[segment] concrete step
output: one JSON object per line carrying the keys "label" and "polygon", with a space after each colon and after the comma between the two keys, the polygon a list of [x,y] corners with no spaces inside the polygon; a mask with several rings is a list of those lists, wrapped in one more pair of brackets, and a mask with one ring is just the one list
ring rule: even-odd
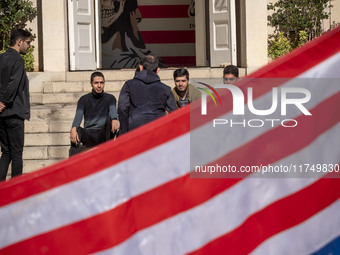
{"label": "concrete step", "polygon": [[[44,85],[44,94],[49,93],[66,93],[83,92],[87,93],[91,91],[91,87],[90,82],[46,82]],[[104,92],[119,92],[124,84],[124,81],[106,81],[104,90],[106,91]]]}
{"label": "concrete step", "polygon": [[[88,93],[92,90],[91,86],[89,82],[68,82],[53,81],[49,82],[45,82],[44,85],[43,94],[54,93],[76,93],[81,92]],[[106,81],[104,90],[108,93],[113,93],[117,92],[119,93],[125,82],[126,81]],[[162,80],[162,82],[171,87],[174,85],[173,79],[169,79],[171,80]]]}
{"label": "concrete step", "polygon": [[[44,167],[49,166],[60,161],[61,160],[57,160],[50,159],[46,160],[24,160],[23,163],[23,174],[25,174],[30,173],[43,168]],[[7,174],[10,176],[10,173]]]}
{"label": "concrete step", "polygon": [[[82,95],[83,93],[87,93],[91,91],[91,86],[89,82],[61,82],[56,81],[52,82],[45,82],[43,94],[58,93],[66,93],[71,94],[75,97]],[[106,81],[105,88],[105,92],[110,93],[115,95],[118,100],[119,93],[123,85],[124,85],[125,81]],[[217,78],[198,78],[194,77],[190,78],[190,82],[194,84],[196,82],[204,82],[212,84],[217,83],[222,83],[223,81],[221,77]],[[163,79],[162,82],[170,87],[174,87],[174,82],[172,78],[170,79]]]}
{"label": "concrete step", "polygon": [[[30,94],[30,98],[31,104],[76,104],[80,97],[90,92],[70,92],[68,93],[48,93],[44,94],[40,93],[32,93]],[[111,94],[113,94],[118,100],[119,94],[118,90],[117,92],[107,92]]]}
{"label": "concrete step", "polygon": [[[223,68],[198,67],[194,68],[187,68],[191,78],[221,78],[223,75]],[[135,73],[135,69],[126,69],[122,70],[103,70],[101,71],[104,75],[107,82],[112,81],[125,81],[133,78]],[[86,82],[90,83],[90,75],[93,73],[90,71],[86,72],[66,72],[65,76],[67,82]],[[162,80],[173,80],[173,73],[176,68],[169,68],[167,69],[161,69],[158,74]],[[244,76],[244,70],[240,70],[240,75]]]}
{"label": "concrete step", "polygon": [[46,160],[50,159],[57,160],[68,158],[70,145],[66,146],[25,146],[23,154],[23,159],[26,160]]}
{"label": "concrete step", "polygon": [[31,120],[26,123],[28,123],[34,120],[34,121],[38,120],[47,122],[48,121],[72,120],[74,117],[76,109],[76,105],[75,103],[73,104],[54,104],[36,105],[32,105],[31,108]]}
{"label": "concrete step", "polygon": [[65,133],[31,133],[25,134],[25,146],[66,146],[70,144],[70,136],[69,132]]}
{"label": "concrete step", "polygon": [[49,120],[50,121],[44,120],[34,120],[26,121],[25,124],[25,133],[48,133],[46,132],[53,133],[57,133],[70,132],[71,127],[73,119],[74,118],[71,118],[67,120],[61,120],[57,121]]}

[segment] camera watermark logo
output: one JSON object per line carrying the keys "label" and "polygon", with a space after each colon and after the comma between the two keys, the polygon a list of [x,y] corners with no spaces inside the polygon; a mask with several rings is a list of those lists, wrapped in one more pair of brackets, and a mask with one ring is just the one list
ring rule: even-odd
{"label": "camera watermark logo", "polygon": [[[205,101],[204,105],[205,107],[205,115],[206,113],[206,95],[208,94],[212,99],[214,102],[215,106],[217,106],[216,100],[215,99],[211,92],[207,89],[205,88],[197,87],[197,89],[198,89],[205,92],[206,94],[205,94],[201,92],[202,96],[201,95],[202,103],[204,99]],[[201,82],[196,82],[207,87],[208,88],[215,94],[219,101],[221,105],[223,105],[222,101],[217,91],[211,86],[205,83]]]}
{"label": "camera watermark logo", "polygon": [[[229,84],[216,84],[212,86],[201,82],[197,82],[208,88],[197,88],[201,90],[201,115],[207,115],[207,94],[213,99],[216,107],[217,103],[212,93],[207,89],[209,89],[213,92],[220,102],[221,106],[223,105],[222,100],[216,89],[226,89],[230,91],[232,96],[233,110],[233,116],[245,116],[245,109],[249,113],[255,116],[267,117],[279,111],[279,116],[287,116],[287,107],[295,107],[302,113],[305,115],[312,115],[305,106],[311,99],[311,94],[309,90],[305,88],[295,87],[273,87],[271,93],[271,98],[270,107],[266,109],[257,109],[254,104],[253,91],[253,87],[248,87],[246,93],[245,93],[237,86]],[[295,127],[298,123],[293,119],[282,120],[275,118],[277,119],[251,119],[247,120],[245,119],[237,124],[243,124],[244,127],[262,127],[266,121],[274,126],[274,122],[280,121],[283,126],[288,127]],[[213,119],[213,126],[233,123],[233,120],[219,119]],[[289,122],[294,122],[294,125],[283,124]]]}

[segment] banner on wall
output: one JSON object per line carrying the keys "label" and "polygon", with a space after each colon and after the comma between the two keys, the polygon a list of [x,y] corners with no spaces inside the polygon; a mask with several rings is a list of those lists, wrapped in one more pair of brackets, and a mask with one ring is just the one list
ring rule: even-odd
{"label": "banner on wall", "polygon": [[131,0],[119,1],[101,1],[102,41],[102,66],[104,69],[125,68],[137,68],[140,59],[146,54],[152,53],[158,56],[161,61],[161,67],[180,66],[195,66],[196,62],[195,53],[195,0],[184,0],[178,1],[165,0],[161,1],[157,0]]}

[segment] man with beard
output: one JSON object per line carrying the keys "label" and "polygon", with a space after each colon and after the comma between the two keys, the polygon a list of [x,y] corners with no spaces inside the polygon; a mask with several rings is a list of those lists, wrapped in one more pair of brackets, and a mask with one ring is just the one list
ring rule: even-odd
{"label": "man with beard", "polygon": [[173,74],[175,85],[175,87],[171,90],[174,95],[175,100],[178,108],[184,107],[186,105],[191,103],[192,102],[201,98],[201,94],[194,86],[190,85],[189,80],[189,73],[186,69],[182,68],[180,69],[176,69]]}
{"label": "man with beard", "polygon": [[0,55],[0,137],[1,151],[2,153],[0,161],[0,180],[6,180],[9,165],[12,161],[12,166],[11,177],[17,176],[22,174],[23,166],[23,162],[22,158],[24,143],[24,120],[30,118],[30,107],[29,82],[26,74],[24,61],[20,54],[25,55],[29,49],[32,38],[31,32],[19,29],[12,32],[10,39],[10,46],[5,53]]}
{"label": "man with beard", "polygon": [[[91,82],[92,92],[81,97],[78,101],[76,112],[70,133],[71,147],[69,153],[69,157],[81,152],[81,145],[88,148],[92,147],[109,140],[113,137],[113,133],[117,132],[119,128],[119,123],[117,118],[116,105],[116,99],[113,95],[105,93],[104,92],[105,81],[104,76],[101,72],[93,72],[90,81]],[[81,121],[84,116],[84,128],[80,127]]]}

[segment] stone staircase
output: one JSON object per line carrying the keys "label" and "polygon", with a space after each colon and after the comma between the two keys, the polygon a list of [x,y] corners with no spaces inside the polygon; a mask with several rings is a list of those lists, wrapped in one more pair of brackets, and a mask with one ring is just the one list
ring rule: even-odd
{"label": "stone staircase", "polygon": [[[61,160],[68,158],[68,152],[70,143],[69,138],[69,133],[76,109],[76,103],[79,97],[91,91],[91,88],[89,79],[92,72],[67,72],[60,74],[33,73],[29,74],[31,91],[31,121],[25,121],[25,143],[23,159],[24,159],[24,173],[31,172],[52,164]],[[134,70],[107,70],[103,72],[106,79],[105,92],[111,93],[118,99],[119,93],[125,81],[134,77]],[[223,70],[222,68],[195,68],[189,69],[191,83],[198,81],[209,82],[212,84],[221,83]],[[173,88],[173,79],[172,77],[174,69],[162,69],[159,74],[163,82]]]}

